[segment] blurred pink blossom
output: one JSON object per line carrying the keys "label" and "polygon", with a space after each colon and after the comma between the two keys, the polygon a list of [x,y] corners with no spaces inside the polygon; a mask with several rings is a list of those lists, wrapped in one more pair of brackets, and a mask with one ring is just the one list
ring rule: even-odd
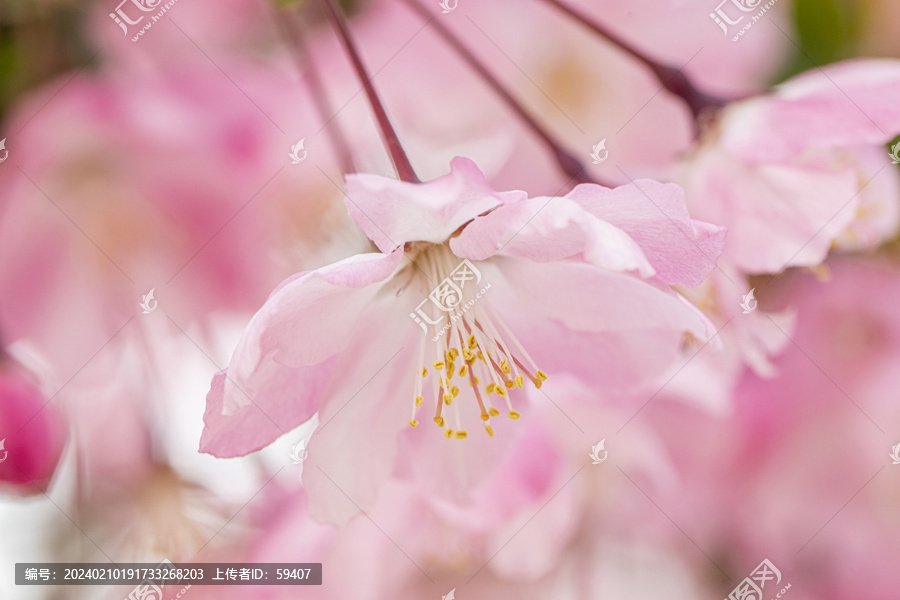
{"label": "blurred pink blossom", "polygon": [[[494,392],[512,420],[520,417],[507,391],[523,386],[526,378],[539,387],[546,376],[537,363],[555,373],[573,371],[607,387],[626,388],[644,382],[675,359],[687,334],[703,339],[708,333],[706,321],[665,283],[698,283],[712,267],[724,240],[724,230],[688,218],[678,186],[645,181],[613,190],[584,184],[564,198],[527,198],[523,192],[492,192],[471,160],[455,159],[450,174],[427,184],[408,184],[370,174],[347,177],[347,209],[383,253],[358,256],[284,281],[252,320],[232,358],[228,372],[216,375],[209,395],[201,450],[220,456],[239,456],[259,449],[318,413],[323,425],[309,444],[310,459],[328,472],[353,473],[346,485],[362,507],[370,505],[380,484],[404,455],[437,463],[450,446],[431,432],[408,432],[402,436],[417,449],[397,455],[397,435],[406,423],[418,427],[418,408],[427,396],[435,406],[434,420],[446,437],[466,438],[483,427],[487,432],[458,445],[461,464],[454,474],[431,479],[444,496],[465,495],[468,480],[482,478],[496,424],[489,419],[502,414],[489,401]],[[479,302],[473,285],[460,297],[472,311],[451,326],[448,312],[433,327],[433,346],[409,319],[441,280],[450,276],[464,258],[491,287],[489,297]],[[306,480],[314,515],[335,520],[334,487],[312,468]],[[667,206],[677,221],[648,206],[650,197]],[[460,356],[460,390],[451,380]],[[339,417],[340,427],[327,428],[328,421]],[[430,371],[432,391],[422,387]],[[363,388],[364,398],[353,398]]]}
{"label": "blurred pink blossom", "polygon": [[674,520],[687,530],[700,547],[719,554],[734,569],[734,584],[764,557],[770,558],[793,585],[790,595],[800,600],[819,598],[887,600],[894,597],[900,580],[893,566],[900,551],[900,527],[895,506],[900,490],[890,455],[893,446],[900,444],[900,411],[895,398],[900,379],[896,367],[900,354],[900,318],[895,307],[900,288],[896,262],[832,259],[827,264],[830,274],[826,281],[807,273],[794,272],[769,291],[774,308],[792,307],[798,317],[785,351],[775,362],[778,376],[763,379],[747,369],[734,396],[735,412],[726,419],[714,419],[674,403],[661,405],[652,417],[653,427],[667,440],[682,479],[681,489],[664,500]]}
{"label": "blurred pink blossom", "polygon": [[35,383],[29,380],[28,374],[7,356],[0,354],[0,445],[0,490],[24,494],[39,493],[46,488],[59,462],[66,439],[65,430],[56,408]]}
{"label": "blurred pink blossom", "polygon": [[900,175],[890,167],[887,152],[871,153],[900,133],[900,104],[895,100],[900,90],[900,61],[851,61],[802,74],[775,88],[772,93],[728,105],[686,164],[683,176],[676,178],[684,184],[693,216],[729,227],[729,239],[722,258],[746,274],[775,273],[792,266],[814,266],[822,263],[831,247],[841,239],[852,247],[873,247],[896,232],[900,215],[896,192],[900,187]]}

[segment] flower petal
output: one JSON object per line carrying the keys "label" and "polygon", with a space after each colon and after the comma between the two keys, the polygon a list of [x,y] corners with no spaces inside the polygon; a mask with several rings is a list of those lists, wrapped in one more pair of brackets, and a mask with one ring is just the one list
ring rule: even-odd
{"label": "flower petal", "polygon": [[609,189],[594,185],[579,185],[566,196],[579,204],[584,210],[626,232],[640,247],[661,279],[671,285],[695,286],[700,284],[716,266],[716,260],[722,252],[725,244],[726,229],[709,223],[693,220],[688,212],[683,189],[677,185],[644,179],[613,189]]}
{"label": "flower petal", "polygon": [[677,295],[662,286],[658,287],[633,276],[598,268],[592,265],[574,262],[539,263],[517,259],[496,257],[491,263],[490,276],[502,277],[508,285],[496,287],[512,291],[528,308],[533,320],[550,320],[559,322],[574,331],[598,332],[603,331],[632,331],[645,329],[668,328],[691,332],[700,337],[704,335],[705,326],[697,316],[687,309]]}
{"label": "flower petal", "polygon": [[[390,476],[396,459],[399,431],[409,427],[407,422],[412,401],[415,357],[421,332],[402,312],[390,317],[390,307],[396,307],[396,298],[384,298],[380,307],[373,307],[372,317],[361,320],[354,339],[354,347],[365,347],[365,353],[347,353],[341,357],[336,370],[342,376],[334,378],[327,394],[335,400],[323,406],[319,416],[321,424],[311,437],[308,447],[309,456],[304,464],[303,482],[308,494],[310,514],[319,521],[344,524],[361,510],[367,512],[375,506],[381,484]],[[420,428],[415,432],[421,435],[438,435]]]}
{"label": "flower petal", "polygon": [[700,218],[727,226],[729,235],[723,256],[745,273],[776,273],[787,267],[817,265],[824,260],[833,242],[854,219],[858,202],[859,183],[853,168],[834,171],[807,166],[803,168],[775,165],[753,167],[743,164],[720,152],[708,152],[695,160],[685,186],[692,198],[692,212]]}
{"label": "flower petal", "polygon": [[[319,365],[346,348],[362,312],[381,290],[381,284],[394,273],[403,256],[402,251],[389,254],[374,253],[354,256],[338,263],[293,277],[276,289],[247,327],[233,355],[225,388],[225,410],[230,411],[250,403],[247,397],[254,398],[264,385],[267,378],[284,366],[297,368]],[[239,391],[231,382],[243,389]]]}
{"label": "flower petal", "polygon": [[[265,409],[253,403],[243,406],[235,413],[225,414],[223,409],[227,371],[219,372],[213,377],[204,415],[204,427],[200,442],[200,451],[221,458],[243,456],[267,446],[283,434],[309,420],[315,413],[315,403],[298,401],[289,391],[303,389],[299,382],[309,383],[301,371],[284,368],[274,374],[273,380],[267,380],[256,398]],[[331,372],[313,369],[311,374]]]}
{"label": "flower petal", "polygon": [[732,154],[750,162],[781,162],[798,156],[811,147],[835,147],[885,144],[900,132],[900,60],[854,60],[807,72],[784,83],[771,95],[736,104],[726,111],[722,126],[722,145]]}
{"label": "flower petal", "polygon": [[484,176],[473,161],[465,158],[456,158],[451,163],[451,173],[428,183],[414,184],[376,175],[362,174],[348,175],[346,179],[347,197],[345,201],[350,215],[382,252],[389,252],[409,241],[444,242],[462,225],[479,215],[506,202],[525,197],[524,192],[495,192],[489,188]]}
{"label": "flower petal", "polygon": [[275,291],[251,321],[234,353],[228,371],[215,375],[207,400],[200,451],[223,457],[240,456],[260,449],[284,433],[306,422],[320,409],[340,355],[353,341],[360,320],[372,315],[365,310],[380,291],[384,280],[391,276],[402,257],[402,251],[388,255],[376,254],[358,255],[336,264],[290,278]]}
{"label": "flower petal", "polygon": [[474,260],[484,260],[498,253],[505,256],[519,257],[539,262],[557,261],[580,256],[591,264],[617,271],[635,271],[646,277],[654,275],[654,269],[637,244],[622,230],[588,213],[575,202],[566,198],[536,197],[504,206],[476,219],[465,227],[459,236],[451,239],[450,246],[456,255]]}
{"label": "flower petal", "polygon": [[709,323],[702,315],[669,289],[652,285],[635,277],[576,262],[536,263],[519,259],[497,257],[483,264],[484,280],[498,283],[492,287],[486,300],[494,306],[540,367],[549,373],[568,371],[593,384],[603,385],[608,391],[634,388],[659,375],[679,355],[687,332],[699,339],[709,338]]}

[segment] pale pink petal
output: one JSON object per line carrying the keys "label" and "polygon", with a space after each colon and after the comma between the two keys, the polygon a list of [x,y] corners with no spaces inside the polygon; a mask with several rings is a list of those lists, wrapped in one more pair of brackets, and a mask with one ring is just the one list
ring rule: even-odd
{"label": "pale pink petal", "polygon": [[857,251],[874,248],[897,235],[900,219],[900,174],[883,147],[872,147],[851,148],[841,152],[853,168],[857,170],[862,181],[870,181],[860,192],[854,221],[847,227],[835,241],[836,248],[846,251]]}
{"label": "pale pink petal", "polygon": [[200,450],[222,457],[240,456],[264,447],[281,435],[309,420],[321,408],[339,356],[355,338],[360,319],[381,317],[371,314],[370,304],[380,291],[383,281],[393,273],[402,257],[402,251],[390,255],[372,254],[355,256],[340,263],[293,277],[275,291],[250,323],[234,353],[228,371],[215,375],[208,395]]}
{"label": "pale pink petal", "polygon": [[484,267],[485,280],[501,282],[491,288],[484,298],[494,306],[540,367],[553,378],[553,373],[564,371],[574,373],[595,385],[603,385],[607,390],[633,388],[662,373],[680,353],[687,331],[700,340],[708,337],[709,322],[669,290],[655,287],[637,278],[576,262],[535,263],[517,259],[497,257]]}
{"label": "pale pink petal", "polygon": [[[322,394],[333,372],[334,361],[333,356],[322,364],[310,367],[296,368],[282,367],[271,361],[269,374],[259,380],[259,388],[251,403],[249,396],[244,398],[246,403],[235,412],[225,413],[223,409],[227,371],[217,373],[212,380],[211,388],[207,395],[203,430],[200,442],[200,451],[222,458],[242,456],[265,447],[284,434],[308,421],[316,412],[322,399]],[[238,386],[231,384],[238,394],[242,393]]]}
{"label": "pale pink petal", "polygon": [[[399,433],[403,428],[411,429],[408,423],[413,399],[413,382],[418,367],[415,362],[421,333],[403,312],[390,318],[390,308],[396,306],[396,298],[386,298],[370,310],[369,316],[358,323],[352,345],[363,351],[356,353],[346,353],[339,358],[328,394],[332,400],[323,407],[319,415],[320,425],[311,437],[308,447],[309,456],[304,464],[303,482],[308,494],[310,514],[319,521],[342,524],[361,511],[369,511],[376,503],[379,488],[392,472],[396,460]],[[424,423],[414,433],[440,437],[440,432],[427,430]]]}
{"label": "pale pink petal", "polygon": [[576,257],[598,266],[617,271],[635,271],[645,277],[653,276],[654,271],[641,249],[625,232],[585,211],[575,202],[566,198],[537,197],[506,205],[476,219],[464,228],[461,234],[450,241],[450,245],[456,255],[475,260],[484,260],[498,253],[505,256],[519,257],[539,262],[555,261]]}
{"label": "pale pink petal", "polygon": [[[432,422],[435,410],[434,396],[430,393],[425,395],[426,401],[420,411],[422,422],[417,429],[408,428],[400,437],[401,454],[406,457],[404,470],[399,474],[413,479],[425,494],[464,507],[473,501],[473,494],[498,474],[501,462],[508,458],[514,444],[522,444],[522,424],[503,417],[497,417],[486,423],[481,420],[478,406],[473,398],[467,398],[464,402],[457,401],[443,412],[448,424],[455,431],[466,431],[469,437],[463,441],[444,439],[442,430]],[[529,416],[527,408],[518,407],[526,422]],[[484,429],[484,425],[491,425],[495,436],[489,436]],[[459,424],[455,419],[459,411]]]}
{"label": "pale pink petal", "polygon": [[695,160],[685,185],[692,198],[691,212],[699,218],[728,227],[728,236],[723,256],[745,273],[774,273],[788,267],[818,265],[824,260],[834,240],[853,220],[856,212],[859,184],[856,173],[851,169],[835,171],[776,165],[751,167],[734,160],[724,153],[709,151]]}
{"label": "pale pink petal", "polygon": [[[497,257],[485,266],[485,279],[502,278],[508,284],[494,286],[512,293],[528,308],[533,321],[555,321],[574,331],[596,332],[621,331],[666,328],[691,332],[702,338],[706,330],[703,320],[685,306],[678,296],[666,288],[653,286],[634,276],[613,272],[587,264],[574,262],[537,263],[518,259]],[[502,305],[493,302],[494,287],[490,291],[492,304],[502,311]]]}
{"label": "pale pink petal", "polygon": [[643,179],[614,189],[609,189],[594,185],[579,185],[566,196],[579,204],[584,210],[626,232],[640,247],[656,271],[657,276],[670,285],[681,285],[692,287],[700,284],[716,266],[716,260],[725,246],[726,228],[690,219],[683,191],[678,185]]}
{"label": "pale pink petal", "polygon": [[900,60],[854,60],[807,72],[783,84],[771,95],[736,104],[727,109],[721,125],[721,144],[729,153],[751,162],[782,162],[799,156],[810,147],[825,147],[883,145],[900,133]]}
{"label": "pale pink petal", "polygon": [[505,203],[526,197],[524,192],[493,192],[478,167],[468,158],[456,158],[451,163],[451,173],[428,183],[412,184],[381,176],[366,174],[349,175],[346,179],[346,204],[350,215],[382,252],[389,252],[409,241],[444,242],[462,225],[479,215]]}
{"label": "pale pink petal", "polygon": [[[553,483],[557,491],[552,497],[552,501],[542,499],[518,514],[492,536],[488,543],[488,554],[496,556],[491,565],[492,570],[516,581],[536,581],[543,577],[555,567],[567,545],[577,533],[580,525],[583,492],[575,485],[567,485],[568,474],[561,474]],[[533,517],[539,512],[540,518]]]}
{"label": "pale pink petal", "polygon": [[403,257],[402,251],[390,254],[372,254],[358,255],[332,265],[294,277],[277,289],[253,318],[244,333],[233,355],[225,385],[224,409],[230,411],[248,405],[264,386],[267,379],[277,373],[281,367],[328,367],[322,363],[345,349],[363,311],[381,291],[381,284],[393,274]]}

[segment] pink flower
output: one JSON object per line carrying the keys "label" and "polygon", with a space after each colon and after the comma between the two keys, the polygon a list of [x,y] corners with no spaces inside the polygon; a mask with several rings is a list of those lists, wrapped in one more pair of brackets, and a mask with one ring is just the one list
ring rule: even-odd
{"label": "pink flower", "polygon": [[[255,562],[313,560],[329,564],[334,570],[316,590],[324,599],[357,598],[420,597],[418,587],[429,585],[429,580],[448,583],[442,593],[470,577],[496,554],[481,579],[487,579],[496,572],[508,587],[514,580],[537,579],[552,570],[577,529],[578,508],[582,500],[575,485],[559,491],[573,474],[541,422],[527,423],[528,434],[520,439],[491,479],[467,505],[460,506],[424,493],[420,486],[402,481],[387,481],[369,515],[378,527],[362,516],[340,528],[318,523],[309,516],[307,496],[303,490],[269,495],[260,511],[260,534],[252,544],[249,559]],[[264,585],[250,598],[285,598],[291,595],[287,589]],[[545,504],[541,519],[532,523],[512,544],[510,538]],[[532,536],[540,536],[542,543],[535,549]],[[416,527],[409,527],[410,515],[415,515]]]}
{"label": "pink flower", "polygon": [[730,105],[688,163],[683,181],[694,216],[728,226],[730,239],[722,256],[744,273],[775,273],[792,266],[812,266],[822,263],[833,244],[841,243],[850,247],[871,247],[895,233],[900,215],[896,197],[900,176],[890,166],[887,151],[874,152],[900,132],[900,105],[896,100],[900,87],[900,61],[870,60],[848,62],[803,74],[776,88],[773,93]]}
{"label": "pink flower", "polygon": [[[724,230],[688,218],[680,188],[647,180],[614,189],[582,184],[565,197],[528,199],[523,192],[493,192],[473,162],[457,158],[448,175],[426,184],[409,184],[371,174],[347,177],[348,211],[382,252],[353,256],[341,262],[289,278],[276,289],[246,329],[227,370],[214,376],[208,399],[201,450],[221,457],[240,456],[259,449],[318,414],[321,426],[311,439],[305,482],[314,516],[339,521],[349,516],[344,504],[327,501],[341,488],[362,509],[373,503],[379,485],[397,467],[447,498],[463,498],[498,456],[493,435],[508,426],[496,420],[502,406],[510,420],[519,419],[523,405],[516,392],[528,381],[540,388],[548,373],[569,371],[607,389],[626,389],[647,381],[675,360],[687,334],[699,339],[708,335],[706,320],[667,285],[697,285],[710,272],[724,242]],[[439,297],[453,312],[438,311],[431,300],[455,288],[456,296]],[[416,430],[425,420],[436,423],[443,435]],[[450,447],[442,438],[469,439]]]}
{"label": "pink flower", "polygon": [[0,489],[7,490],[6,484],[11,484],[16,492],[29,494],[38,492],[46,486],[55,470],[60,458],[65,440],[64,431],[53,406],[49,406],[47,397],[17,369],[11,368],[7,359],[1,354],[2,365],[0,369]]}
{"label": "pink flower", "polygon": [[887,600],[896,596],[900,573],[894,568],[900,547],[900,524],[895,507],[900,488],[891,456],[893,447],[900,442],[900,408],[895,397],[900,380],[900,317],[895,302],[900,293],[900,268],[888,261],[839,258],[827,261],[830,276],[826,282],[808,273],[793,271],[772,291],[773,303],[796,309],[796,332],[775,364],[779,375],[767,380],[745,369],[733,398],[734,413],[724,420],[693,412],[678,403],[660,403],[650,416],[655,429],[665,436],[682,478],[679,487],[658,501],[700,547],[725,549],[721,564],[735,565],[730,589],[765,556],[772,560],[803,598]]}
{"label": "pink flower", "polygon": [[[437,598],[454,588],[458,597],[523,598],[558,597],[559,587],[576,582],[586,588],[584,597],[605,597],[604,590],[640,587],[647,578],[689,588],[691,555],[683,556],[684,535],[669,524],[653,503],[635,497],[641,493],[615,466],[619,466],[653,497],[678,488],[676,475],[655,433],[638,422],[630,426],[625,437],[610,439],[610,460],[601,466],[592,465],[586,453],[598,440],[594,433],[617,428],[634,409],[597,402],[597,393],[569,376],[553,377],[553,398],[565,407],[571,422],[552,403],[536,401],[531,417],[522,423],[524,432],[506,455],[501,465],[467,503],[458,505],[426,493],[413,481],[386,481],[373,508],[340,528],[321,524],[310,517],[307,496],[302,489],[287,494],[267,487],[255,509],[259,534],[250,545],[249,561],[315,561],[328,565],[329,574],[310,596],[332,600],[367,598]],[[258,600],[291,597],[288,588],[261,585],[247,596]],[[676,564],[682,577],[660,572],[660,562]],[[580,435],[573,426],[573,420],[592,434]],[[697,568],[697,580],[709,564]],[[541,391],[526,390],[529,395],[542,396]],[[632,569],[621,568],[633,560]]]}

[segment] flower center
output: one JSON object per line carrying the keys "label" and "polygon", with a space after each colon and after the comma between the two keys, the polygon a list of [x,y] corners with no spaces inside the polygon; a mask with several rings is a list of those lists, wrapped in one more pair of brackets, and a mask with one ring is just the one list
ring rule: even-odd
{"label": "flower center", "polygon": [[410,425],[415,428],[419,425],[417,414],[424,403],[429,378],[435,409],[433,422],[443,429],[445,438],[465,439],[469,436],[462,423],[460,404],[468,411],[475,408],[487,434],[493,438],[494,432],[489,420],[502,414],[491,402],[493,395],[506,405],[508,419],[517,420],[522,416],[513,406],[510,395],[513,390],[524,387],[526,377],[537,389],[547,379],[498,313],[484,297],[491,287],[490,282],[482,282],[482,276],[476,265],[455,256],[447,245],[435,245],[419,254],[415,267],[437,284],[411,315],[424,332],[419,345],[414,395]]}

